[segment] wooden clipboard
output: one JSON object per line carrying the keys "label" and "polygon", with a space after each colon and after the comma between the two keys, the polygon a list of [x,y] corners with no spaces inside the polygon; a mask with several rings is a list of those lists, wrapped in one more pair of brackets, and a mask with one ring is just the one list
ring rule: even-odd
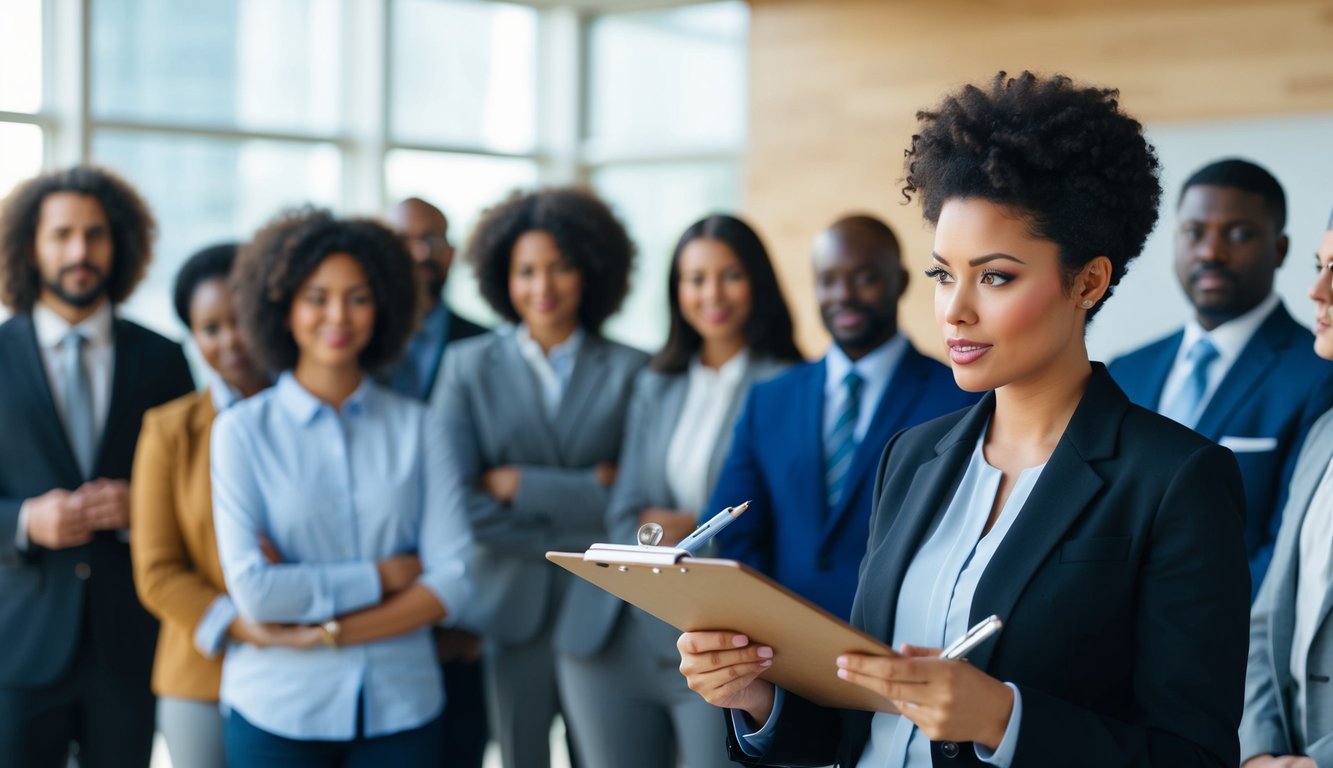
{"label": "wooden clipboard", "polygon": [[830,707],[897,713],[891,701],[836,676],[835,658],[845,652],[895,656],[893,649],[748,567],[733,560],[694,558],[683,550],[664,547],[596,544],[585,553],[547,552],[547,560],[683,631],[726,629],[746,634],[753,641],[774,647],[773,665],[760,676],[813,702]]}

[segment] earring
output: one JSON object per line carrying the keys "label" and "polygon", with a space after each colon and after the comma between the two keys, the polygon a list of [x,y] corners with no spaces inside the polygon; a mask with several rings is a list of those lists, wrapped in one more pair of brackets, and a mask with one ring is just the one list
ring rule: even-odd
{"label": "earring", "polygon": [[1081,307],[1084,309],[1091,309],[1094,303],[1090,300],[1083,300],[1081,303]]}

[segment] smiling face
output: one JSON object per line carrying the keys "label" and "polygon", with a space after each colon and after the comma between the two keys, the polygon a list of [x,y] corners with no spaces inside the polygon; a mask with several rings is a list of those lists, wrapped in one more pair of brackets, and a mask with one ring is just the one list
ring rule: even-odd
{"label": "smiling face", "polygon": [[42,282],[41,295],[42,301],[55,307],[63,306],[75,310],[83,310],[95,307],[105,295],[113,258],[113,243],[110,225],[100,202],[93,196],[70,192],[57,192],[49,195],[42,201],[34,242],[34,259]]}
{"label": "smiling face", "polygon": [[1181,200],[1178,212],[1179,220],[1175,246],[1176,273],[1181,285],[1196,311],[1197,319],[1204,328],[1211,329],[1256,307],[1272,292],[1275,272],[1282,264],[1287,248],[1287,238],[1281,234],[1261,195],[1236,188],[1199,184],[1187,189]]}
{"label": "smiling face", "polygon": [[1088,293],[1083,287],[1089,270],[1104,269],[1108,275],[1110,262],[1102,256],[1089,263],[1071,290],[1059,262],[1059,247],[1052,241],[1033,237],[1026,221],[1010,209],[985,200],[953,198],[945,202],[940,213],[934,243],[934,266],[926,274],[935,281],[935,315],[947,344],[956,381],[963,390],[982,391],[1013,385],[1040,384],[1069,374],[1080,360],[1086,365],[1084,300],[1099,302],[1105,288]]}
{"label": "smiling face", "polygon": [[816,239],[813,256],[816,293],[823,323],[837,345],[853,360],[859,359],[893,337],[897,331],[897,305],[906,281],[896,250],[888,254],[882,241],[857,228],[848,228],[843,230],[826,230]]}
{"label": "smiling face", "polygon": [[189,303],[189,318],[191,334],[205,362],[230,386],[242,392],[248,391],[264,380],[264,375],[253,360],[239,328],[234,311],[230,293],[225,278],[219,277],[203,281],[194,290]]}
{"label": "smiling face", "polygon": [[745,325],[751,314],[751,286],[749,278],[736,254],[726,243],[708,238],[698,238],[691,241],[682,249],[677,266],[679,278],[676,288],[681,314],[686,323],[706,341],[725,343],[745,340]]}
{"label": "smiling face", "polygon": [[563,339],[577,327],[583,281],[581,272],[575,264],[561,253],[554,239],[547,231],[533,230],[525,233],[516,240],[512,250],[509,277],[510,300],[517,314],[535,337]]}
{"label": "smiling face", "polygon": [[1333,229],[1325,232],[1316,255],[1317,265],[1317,274],[1309,294],[1315,305],[1315,336],[1314,349],[1316,354],[1325,359],[1333,360]]}
{"label": "smiling face", "polygon": [[375,323],[375,299],[365,271],[354,257],[347,253],[335,252],[327,256],[296,292],[289,315],[289,326],[299,352],[298,368],[310,364],[329,369],[359,367],[359,355],[372,340]]}

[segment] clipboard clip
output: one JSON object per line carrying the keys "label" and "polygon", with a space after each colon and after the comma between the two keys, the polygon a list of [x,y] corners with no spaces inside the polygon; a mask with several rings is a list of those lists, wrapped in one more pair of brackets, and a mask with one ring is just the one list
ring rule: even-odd
{"label": "clipboard clip", "polygon": [[608,564],[669,566],[675,565],[684,557],[692,555],[688,551],[674,547],[595,543],[584,553],[583,561]]}

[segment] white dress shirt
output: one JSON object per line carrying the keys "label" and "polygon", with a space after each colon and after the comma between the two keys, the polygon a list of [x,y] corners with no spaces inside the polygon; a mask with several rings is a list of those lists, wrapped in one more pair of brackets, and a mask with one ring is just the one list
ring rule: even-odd
{"label": "white dress shirt", "polygon": [[826,374],[822,435],[830,435],[849,393],[843,379],[854,369],[863,381],[860,393],[860,404],[854,436],[859,443],[868,429],[881,398],[903,355],[908,343],[905,336],[897,334],[882,345],[855,362],[851,361],[843,350],[834,344],[825,356]]}
{"label": "white dress shirt", "polygon": [[1294,624],[1289,668],[1296,689],[1293,699],[1293,724],[1300,747],[1306,744],[1305,730],[1307,661],[1310,644],[1318,627],[1319,615],[1329,588],[1333,581],[1333,528],[1333,462],[1330,462],[1311,500],[1300,530]]}
{"label": "white dress shirt", "polygon": [[1171,403],[1190,377],[1194,365],[1188,358],[1188,354],[1198,340],[1206,337],[1218,351],[1218,356],[1208,368],[1207,384],[1197,412],[1203,412],[1222,381],[1258,329],[1280,303],[1279,295],[1272,293],[1257,306],[1244,314],[1226,322],[1211,331],[1205,331],[1196,319],[1192,319],[1185,325],[1183,338],[1172,367],[1164,383],[1157,407],[1160,413],[1166,404]]}
{"label": "white dress shirt", "polygon": [[554,421],[564,391],[570,380],[577,357],[585,336],[583,329],[578,327],[564,342],[554,345],[548,353],[543,351],[539,343],[533,340],[525,324],[521,324],[516,327],[515,337],[519,350],[536,378],[542,395],[544,409],[548,419]]}
{"label": "white dress shirt", "polygon": [[743,350],[716,370],[703,365],[696,357],[691,360],[688,371],[688,387],[685,402],[670,441],[667,453],[667,480],[677,508],[699,513],[707,502],[710,489],[708,483],[709,466],[715,444],[728,426],[727,417],[744,377],[749,358],[748,350]]}

